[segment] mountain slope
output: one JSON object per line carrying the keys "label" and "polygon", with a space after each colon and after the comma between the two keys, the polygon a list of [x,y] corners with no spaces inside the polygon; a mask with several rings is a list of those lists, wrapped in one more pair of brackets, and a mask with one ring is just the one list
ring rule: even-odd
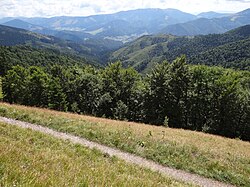
{"label": "mountain slope", "polygon": [[33,31],[37,31],[45,29],[46,28],[44,28],[40,26],[31,24],[27,22],[23,21],[19,19],[13,19],[15,20],[11,20],[7,22],[3,23],[3,25],[11,27],[14,27],[23,29]]}
{"label": "mountain slope", "polygon": [[169,25],[160,32],[163,33],[172,34],[180,36],[189,36],[198,35],[203,34],[201,35],[216,33],[223,33],[232,29],[245,25],[250,24],[250,9],[247,9],[243,11],[238,13],[227,16],[212,18],[214,19],[207,19],[211,17],[211,16],[200,16],[204,18],[202,18],[184,23],[177,24],[173,25]]}
{"label": "mountain slope", "polygon": [[228,16],[231,14],[223,13],[219,13],[212,11],[208,11],[210,12],[204,12],[197,15],[198,18],[209,18],[207,19],[218,18]]}
{"label": "mountain slope", "polygon": [[[165,27],[172,24],[182,23],[196,19],[197,17],[194,15],[187,13],[174,9],[140,9],[134,10],[124,11],[112,14],[102,15],[98,15],[83,17],[69,17],[65,16],[48,18],[13,18],[13,20],[8,18],[0,20],[0,23],[6,21],[5,25],[26,29],[44,34],[52,35],[58,37],[65,39],[69,39],[73,38],[75,42],[77,36],[79,40],[90,39],[104,39],[108,37],[111,40],[125,42],[130,41],[145,34],[157,33],[158,32]],[[26,23],[26,24],[18,22],[16,19],[20,19]],[[35,29],[38,25],[39,29]]]}
{"label": "mountain slope", "polygon": [[[250,58],[248,54],[248,50],[250,34],[250,25],[247,25],[234,30],[228,32],[224,34],[217,34],[201,36],[189,37],[177,37],[169,35],[145,36],[140,38],[133,42],[128,44],[124,47],[112,53],[110,57],[111,61],[121,60],[124,66],[131,66],[135,67],[138,71],[146,71],[156,63],[161,62],[164,60],[172,61],[178,56],[184,54],[188,56],[189,63],[195,63],[219,65],[219,64],[228,67],[239,67],[245,69],[247,65],[241,66],[239,61],[244,61]],[[217,56],[225,54],[223,61],[221,61],[221,58],[214,58],[213,61],[203,60],[207,58],[206,54],[207,55],[212,56],[211,50],[215,50]],[[234,56],[233,49],[237,49],[238,53],[240,51],[241,55]],[[228,65],[232,63],[232,59],[235,63]]]}
{"label": "mountain slope", "polygon": [[[62,16],[64,17],[42,18],[29,18],[25,19],[27,22],[38,25],[42,26],[46,25],[46,27],[54,29],[66,30],[85,31],[93,31],[102,28],[104,25],[108,25],[115,21],[120,20],[124,21],[124,28],[130,24],[132,24],[138,28],[146,28],[147,32],[151,32],[156,29],[159,30],[167,25],[179,23],[189,21],[197,18],[196,16],[173,9],[139,9],[137,10],[132,10],[119,12],[114,14],[100,15],[91,16],[85,17],[70,17]],[[157,29],[154,25],[158,25]]]}
{"label": "mountain slope", "polygon": [[111,50],[117,49],[122,43],[112,41],[107,39],[103,40],[102,39],[98,40],[94,40],[90,39],[84,41],[80,41],[76,42],[63,40],[56,37],[44,35],[29,31],[22,29],[15,28],[2,25],[0,25],[0,45],[4,46],[23,45],[27,45],[38,48],[42,48],[60,51],[60,52],[79,56],[86,58],[90,61],[96,61],[100,63],[106,63],[106,57],[107,53]]}
{"label": "mountain slope", "polygon": [[238,69],[246,70],[250,71],[250,38],[247,39],[238,41],[223,45],[216,47],[192,56],[190,57],[189,61],[194,64],[200,64],[200,63],[208,65],[220,65],[224,67],[233,68],[231,67]]}
{"label": "mountain slope", "polygon": [[5,25],[26,29],[43,34],[51,35],[65,39],[82,42],[86,39],[108,39],[111,41],[129,42],[143,35],[160,33],[164,33],[183,36],[184,35],[195,35],[217,33],[223,33],[227,31],[250,23],[250,9],[234,14],[227,14],[212,12],[208,12],[202,13],[197,16],[174,9],[150,9],[141,9],[125,11],[112,14],[88,16],[86,17],[69,17],[65,16],[48,18],[17,18],[27,23],[21,23],[14,18],[13,19],[7,18],[0,20],[0,23],[6,20]]}
{"label": "mountain slope", "polygon": [[100,65],[79,56],[72,55],[68,55],[51,49],[47,49],[43,48],[43,49],[34,48],[29,46],[24,46],[20,45],[18,46],[7,46],[9,47],[0,46],[0,76],[4,74],[10,69],[14,66],[19,65],[26,68],[30,66],[38,66],[48,68],[51,66],[56,65],[56,64],[65,67],[70,67],[75,65],[84,66],[89,64],[95,66],[96,66]]}
{"label": "mountain slope", "polygon": [[34,32],[46,35],[49,35],[57,37],[65,40],[80,41],[84,41],[84,38],[91,38],[91,35],[86,33],[80,32],[74,31],[76,32],[70,31],[66,31],[49,29],[45,27],[37,25],[32,24],[28,22],[24,21],[20,19],[14,19],[3,23],[2,24],[2,25],[18,28]]}
{"label": "mountain slope", "polygon": [[[32,32],[22,29],[0,25],[0,45],[4,46],[23,45],[27,44],[28,45],[39,47],[45,47],[53,49],[57,49],[63,51],[65,51],[71,53],[75,53],[78,51],[73,50],[68,42],[57,38],[52,36],[47,36]],[[81,46],[83,50],[84,50],[84,47],[85,46]],[[85,48],[86,52],[88,48]]]}

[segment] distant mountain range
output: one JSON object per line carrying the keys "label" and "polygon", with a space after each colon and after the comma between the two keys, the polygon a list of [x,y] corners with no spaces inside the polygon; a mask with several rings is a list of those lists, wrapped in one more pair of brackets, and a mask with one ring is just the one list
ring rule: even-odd
{"label": "distant mountain range", "polygon": [[204,12],[197,15],[198,18],[205,18],[209,19],[218,18],[229,16],[232,14],[226,13],[219,13],[211,11],[208,12]]}
{"label": "distant mountain range", "polygon": [[107,39],[125,43],[133,40],[141,36],[151,34],[156,34],[160,33],[164,34],[183,35],[194,35],[218,33],[223,33],[227,31],[250,23],[250,9],[234,14],[227,14],[212,12],[206,12],[198,15],[194,15],[174,9],[140,9],[136,10],[133,10],[104,15],[98,15],[83,17],[67,17],[67,16],[47,18],[25,18],[21,17],[0,19],[0,24],[8,26],[20,28],[39,33],[53,36],[68,40],[77,41],[84,41],[88,39]]}
{"label": "distant mountain range", "polygon": [[[4,25],[9,26],[25,29],[32,31],[37,32],[44,34],[49,34],[55,36],[63,36],[65,31],[67,31],[66,35],[76,35],[81,36],[81,39],[92,38],[97,38],[102,39],[106,38],[124,42],[130,41],[138,37],[143,35],[152,33],[156,33],[167,26],[173,24],[182,23],[196,19],[196,16],[191,14],[185,13],[178,10],[172,9],[141,9],[137,10],[133,10],[120,12],[113,14],[103,15],[99,15],[84,17],[70,17],[62,16],[64,17],[41,18],[5,18],[0,22]],[[64,32],[58,32],[63,30]]]}
{"label": "distant mountain range", "polygon": [[[246,10],[238,13],[225,16],[222,16],[218,14],[213,13],[203,14],[202,13],[203,17],[195,20],[190,21],[185,23],[181,23],[167,26],[160,32],[162,33],[166,33],[181,36],[190,36],[199,35],[214,34],[223,33],[235,28],[249,24],[250,24],[250,9]],[[214,15],[214,18],[210,19],[207,18],[211,18],[210,15]]]}
{"label": "distant mountain range", "polygon": [[190,37],[184,36],[180,37],[171,35],[155,35],[143,36],[132,42],[127,44],[122,48],[112,53],[109,60],[113,62],[119,60],[120,60],[125,67],[131,66],[141,72],[147,72],[156,63],[160,63],[165,60],[170,62],[180,55],[185,54],[188,58],[188,62],[194,64],[221,65],[225,67],[229,67],[250,70],[250,24],[222,34],[198,35],[200,36]]}
{"label": "distant mountain range", "polygon": [[[250,9],[234,14],[223,14],[212,12],[202,13],[196,16],[173,9],[144,9],[140,10],[125,11],[114,14],[83,17],[64,17],[42,18],[5,18],[0,20],[5,25],[0,25],[0,46],[13,46],[20,45],[55,51],[62,53],[84,58],[91,63],[93,62],[104,65],[110,61],[113,62],[119,60],[126,66],[131,66],[142,72],[148,71],[154,64],[166,60],[171,61],[182,54],[187,55],[189,62],[195,64],[222,65],[225,67],[231,67],[243,69],[249,69],[250,65],[250,43],[249,39],[250,33],[250,15]],[[223,34],[210,34],[212,33],[225,33]]]}

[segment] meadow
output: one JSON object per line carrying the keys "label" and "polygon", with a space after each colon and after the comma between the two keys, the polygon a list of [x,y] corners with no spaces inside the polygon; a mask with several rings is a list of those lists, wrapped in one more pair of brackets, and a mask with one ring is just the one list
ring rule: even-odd
{"label": "meadow", "polygon": [[155,126],[137,123],[127,122],[94,117],[61,112],[45,109],[0,103],[0,115],[7,117],[37,124],[48,127],[55,130],[72,134],[106,145],[113,147],[147,158],[164,165],[194,173],[221,181],[239,186],[250,186],[250,143],[236,139],[231,139],[199,132]]}
{"label": "meadow", "polygon": [[24,129],[2,123],[0,123],[0,186],[64,186],[148,186],[191,186],[191,185],[173,180],[167,177],[133,165],[128,164],[123,161],[116,158],[107,156],[96,150],[91,150],[79,145],[73,144],[67,141],[63,141],[41,133],[35,132],[29,129]]}

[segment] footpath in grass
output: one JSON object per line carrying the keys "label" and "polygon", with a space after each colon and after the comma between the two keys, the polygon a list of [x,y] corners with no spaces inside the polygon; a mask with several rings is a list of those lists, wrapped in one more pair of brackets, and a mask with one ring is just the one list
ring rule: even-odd
{"label": "footpath in grass", "polygon": [[155,161],[161,164],[175,168],[184,170],[215,179],[240,186],[250,186],[250,143],[197,132],[166,128],[134,123],[123,122],[86,116],[65,113],[42,109],[12,105],[0,103],[0,115],[7,117],[38,124],[58,131],[70,133],[84,138],[129,152]]}
{"label": "footpath in grass", "polygon": [[62,141],[43,134],[26,129],[24,129],[2,123],[0,123],[0,186],[190,186],[190,185],[176,181],[145,169],[142,169],[133,165],[130,165],[114,157],[110,157],[95,150],[90,150],[79,145],[75,145],[69,142]]}

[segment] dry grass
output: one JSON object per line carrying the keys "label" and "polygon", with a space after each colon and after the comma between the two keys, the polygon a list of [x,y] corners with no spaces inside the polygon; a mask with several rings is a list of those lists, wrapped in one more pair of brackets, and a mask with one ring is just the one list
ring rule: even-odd
{"label": "dry grass", "polygon": [[7,125],[3,123],[0,123],[0,186],[189,186],[189,185],[164,177],[157,173],[124,163],[124,162],[113,157],[108,157],[95,150],[90,150],[78,145],[74,145],[68,142],[62,141],[40,133],[29,130]]}
{"label": "dry grass", "polygon": [[[250,143],[239,140],[225,138],[218,136],[185,130],[160,127],[136,123],[119,121],[88,116],[53,111],[51,110],[27,107],[2,103],[0,106],[0,115],[2,115],[50,127],[57,130],[74,134],[104,144],[111,146],[148,158],[165,165],[189,171],[208,177],[214,178],[221,181],[227,182],[241,186],[250,186]],[[6,111],[1,113],[1,110]]]}
{"label": "dry grass", "polygon": [[146,137],[150,131],[152,135],[152,139],[162,141],[163,139],[167,141],[172,141],[182,145],[190,145],[198,147],[203,150],[207,151],[208,150],[212,152],[221,154],[226,155],[232,153],[236,156],[244,156],[250,158],[250,143],[236,139],[231,139],[219,136],[204,133],[200,132],[196,132],[188,130],[169,128],[164,127],[160,126],[156,126],[139,123],[121,121],[95,117],[91,116],[81,115],[70,113],[60,112],[52,110],[47,109],[30,107],[18,105],[11,105],[4,103],[0,105],[10,106],[17,109],[23,109],[30,112],[35,112],[39,114],[43,113],[45,117],[47,114],[51,116],[68,118],[71,119],[83,120],[88,122],[97,123],[107,130],[119,130],[121,129],[130,130],[138,136]]}

